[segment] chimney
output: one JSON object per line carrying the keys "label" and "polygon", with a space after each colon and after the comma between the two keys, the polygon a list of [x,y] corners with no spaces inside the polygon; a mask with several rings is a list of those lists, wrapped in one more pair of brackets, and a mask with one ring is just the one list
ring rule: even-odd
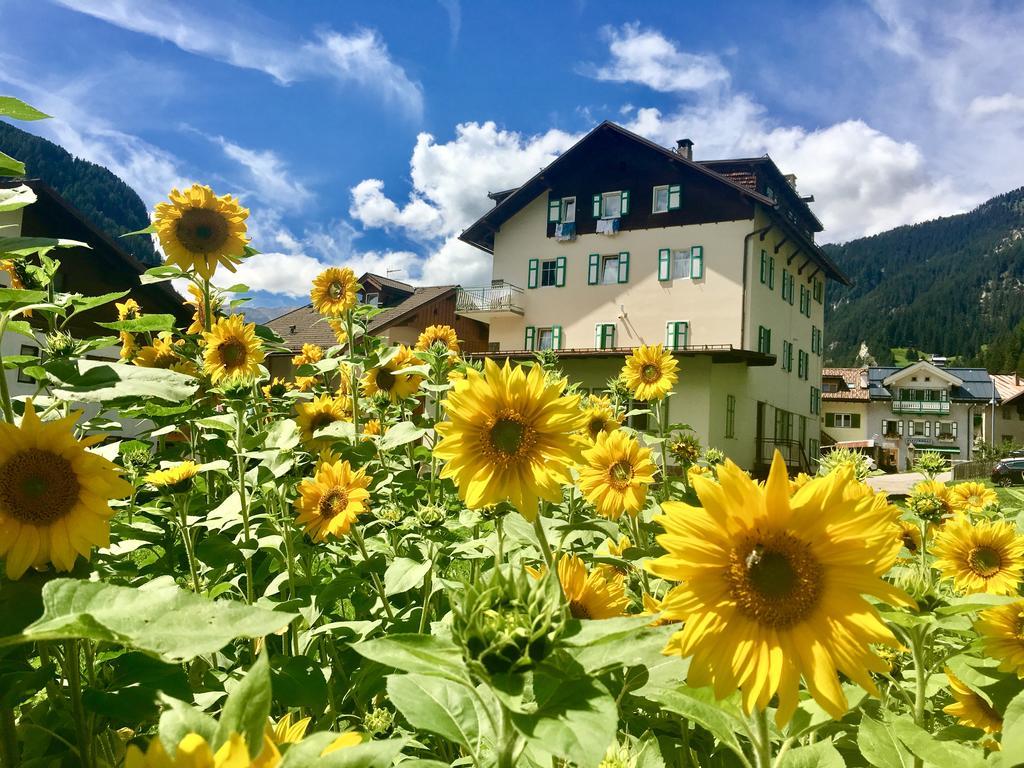
{"label": "chimney", "polygon": [[784,177],[788,184],[795,190],[796,186],[797,178],[795,174],[789,173],[791,174],[785,174]]}
{"label": "chimney", "polygon": [[693,157],[693,141],[687,138],[677,140],[675,152],[686,159],[692,161]]}

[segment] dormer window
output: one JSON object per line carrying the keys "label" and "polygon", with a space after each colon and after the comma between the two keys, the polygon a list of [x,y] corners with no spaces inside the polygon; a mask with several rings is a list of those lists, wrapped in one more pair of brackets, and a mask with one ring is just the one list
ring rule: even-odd
{"label": "dormer window", "polygon": [[630,205],[630,194],[628,190],[621,190],[602,193],[593,195],[593,217],[597,219],[615,219],[628,214]]}
{"label": "dormer window", "polygon": [[680,208],[681,200],[680,185],[662,185],[653,187],[652,213],[659,213],[666,212]]}

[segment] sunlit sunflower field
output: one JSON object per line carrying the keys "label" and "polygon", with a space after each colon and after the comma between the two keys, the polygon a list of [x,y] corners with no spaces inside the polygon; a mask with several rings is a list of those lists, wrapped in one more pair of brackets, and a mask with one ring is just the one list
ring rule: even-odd
{"label": "sunlit sunflower field", "polygon": [[[750,768],[1011,766],[1024,763],[1024,544],[1019,513],[978,482],[952,486],[927,478],[901,506],[868,487],[858,455],[834,456],[815,477],[790,477],[780,456],[760,483],[663,414],[683,368],[658,346],[629,354],[605,395],[580,396],[550,354],[530,364],[465,359],[451,327],[428,327],[414,348],[393,347],[363,331],[379,310],[359,304],[357,278],[344,264],[325,270],[310,286],[310,300],[339,342],[328,350],[308,345],[295,360],[295,381],[270,380],[266,356],[288,352],[270,330],[244,320],[244,285],[219,289],[254,250],[241,201],[196,184],[155,208],[151,230],[167,258],[143,282],[176,281],[195,312],[189,328],[176,327],[173,316],[148,314],[125,293],[94,297],[56,291],[56,240],[0,238],[0,262],[13,287],[0,289],[0,334],[46,335],[41,357],[3,360],[37,382],[35,395],[16,399],[0,385],[0,767],[173,768],[456,766],[628,768],[719,766]],[[120,319],[97,326],[94,339],[70,336],[68,318],[111,303]],[[627,428],[625,403],[646,402],[651,432]],[[115,344],[122,350],[118,363],[88,359],[90,352]],[[0,112],[16,119],[31,107],[6,99]],[[5,173],[18,174],[17,161],[2,156]]]}

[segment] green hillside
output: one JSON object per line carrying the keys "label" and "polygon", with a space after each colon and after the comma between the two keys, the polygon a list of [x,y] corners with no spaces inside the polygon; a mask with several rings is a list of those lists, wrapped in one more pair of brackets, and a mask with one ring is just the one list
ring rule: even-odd
{"label": "green hillside", "polygon": [[850,289],[831,284],[826,311],[826,364],[852,365],[862,342],[880,364],[892,364],[892,348],[911,348],[951,357],[974,358],[987,345],[1007,334],[1024,319],[1024,187],[992,199],[967,213],[903,227],[840,245],[824,245],[825,250],[855,282]]}
{"label": "green hillside", "polygon": [[[106,168],[75,157],[56,144],[0,121],[0,150],[24,163],[28,177],[42,179],[85,215],[95,225],[114,237],[147,227],[150,223],[147,209],[139,196],[122,180]],[[161,263],[149,237],[133,237],[119,240],[122,246],[145,264],[152,266]]]}

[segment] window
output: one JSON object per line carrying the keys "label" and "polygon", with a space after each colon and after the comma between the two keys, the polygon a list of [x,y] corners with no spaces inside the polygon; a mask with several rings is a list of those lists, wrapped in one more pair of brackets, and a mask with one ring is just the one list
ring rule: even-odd
{"label": "window", "polygon": [[810,439],[808,442],[808,449],[809,457],[812,462],[816,462],[819,456],[820,448],[818,439]]}
{"label": "window", "polygon": [[815,279],[813,283],[813,294],[814,300],[821,305],[823,302],[824,285],[823,281]]}
{"label": "window", "polygon": [[[22,344],[20,348],[20,355],[38,357],[40,349],[33,345]],[[33,384],[37,381],[27,374],[19,367],[17,375],[17,383]],[[4,375],[1,370],[0,375]]]}
{"label": "window", "polygon": [[821,391],[817,388],[812,386],[810,389],[810,413],[814,415],[819,415],[820,413]]}
{"label": "window", "polygon": [[536,338],[536,349],[541,350],[545,350],[552,349],[554,336],[552,328],[538,328]]}
{"label": "window", "polygon": [[811,349],[812,352],[820,356],[822,353],[822,332],[819,328],[812,326]]}
{"label": "window", "polygon": [[681,193],[679,185],[662,185],[653,187],[652,212],[656,213],[666,212],[680,208],[681,202]]}
{"label": "window", "polygon": [[822,391],[826,393],[835,393],[840,391],[840,386],[837,381],[823,380],[822,387]]}
{"label": "window", "polygon": [[549,260],[545,260],[541,262],[541,277],[540,282],[541,286],[552,286],[556,285],[557,265],[556,260],[553,259]]}
{"label": "window", "polygon": [[957,438],[957,422],[953,421],[947,422],[935,422],[934,429],[936,438],[943,440],[952,440]]}
{"label": "window", "polygon": [[575,222],[576,208],[576,197],[567,197],[561,199],[561,222],[566,223]]}
{"label": "window", "polygon": [[907,433],[909,437],[922,436],[931,437],[931,422],[923,421],[907,421]]}
{"label": "window", "polygon": [[688,336],[689,330],[689,323],[685,321],[669,321],[666,326],[666,348],[672,350],[683,349],[688,346],[689,340]]}
{"label": "window", "polygon": [[678,279],[702,279],[704,274],[703,246],[694,246],[689,249],[674,250],[666,248],[659,250],[659,259],[658,280],[663,281]]}
{"label": "window", "polygon": [[903,426],[902,421],[894,420],[883,420],[881,432],[884,437],[893,438],[902,436],[903,430]]}
{"label": "window", "polygon": [[561,287],[565,286],[566,257],[560,256],[553,259],[547,259],[542,261],[538,259],[529,259],[527,287],[533,289],[539,287]]}
{"label": "window", "polygon": [[771,354],[771,330],[763,326],[759,326],[758,333],[758,351],[765,354]]}
{"label": "window", "polygon": [[781,365],[784,370],[792,372],[792,357],[793,359],[792,350],[793,348],[791,343],[787,340],[783,340],[782,344]]}
{"label": "window", "polygon": [[612,255],[589,254],[588,285],[602,284],[627,283],[629,278],[629,266],[630,256],[628,252],[622,252]]}
{"label": "window", "polygon": [[785,441],[792,440],[793,434],[794,414],[781,409],[775,408],[775,425],[774,436],[776,441]]}
{"label": "window", "polygon": [[768,271],[768,286],[770,290],[774,290],[775,284],[775,261],[774,256],[769,256]]}
{"label": "window", "polygon": [[856,413],[829,413],[825,414],[825,428],[833,427],[847,429],[859,429],[861,425],[861,415]]}
{"label": "window", "polygon": [[768,283],[768,255],[766,250],[762,249],[761,251],[760,264],[760,281],[763,285]]}
{"label": "window", "polygon": [[726,395],[726,415],[725,438],[735,438],[735,419],[736,399],[734,395]]}
{"label": "window", "polygon": [[690,262],[690,252],[688,249],[672,251],[672,264],[671,277],[674,279],[689,278],[691,269]]}
{"label": "window", "polygon": [[595,347],[599,349],[614,349],[616,346],[616,325],[613,323],[598,323],[595,328]]}
{"label": "window", "polygon": [[374,292],[365,294],[364,303],[367,305],[374,307],[379,307],[379,293]]}
{"label": "window", "polygon": [[810,316],[810,291],[802,283],[800,286],[800,309],[801,313],[808,317]]}
{"label": "window", "polygon": [[798,350],[798,377],[805,380],[809,379],[809,354],[802,350]]}
{"label": "window", "polygon": [[782,298],[790,304],[794,304],[795,280],[794,276],[787,269],[783,269],[782,278]]}
{"label": "window", "polygon": [[629,191],[615,191],[593,195],[593,217],[609,219],[618,218],[629,213],[630,195]]}
{"label": "window", "polygon": [[552,349],[557,350],[562,348],[562,327],[557,325],[549,327],[542,327],[526,326],[525,331],[524,348],[527,350],[545,350]]}
{"label": "window", "polygon": [[[762,249],[761,253],[760,268],[760,282],[767,285],[769,289],[774,290],[775,280],[775,261],[774,256],[770,256],[766,250]],[[782,289],[785,291],[785,284]]]}

